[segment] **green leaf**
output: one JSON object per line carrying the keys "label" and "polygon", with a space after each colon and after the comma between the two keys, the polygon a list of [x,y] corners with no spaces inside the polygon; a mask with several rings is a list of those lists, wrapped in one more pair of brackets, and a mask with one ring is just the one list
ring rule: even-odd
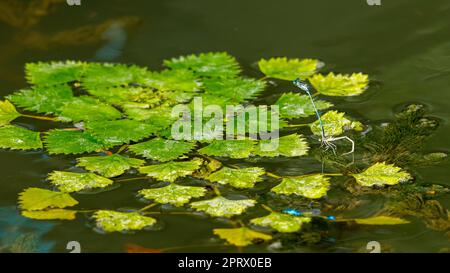
{"label": "green leaf", "polygon": [[377,163],[368,168],[364,172],[357,174],[353,174],[353,177],[356,179],[357,183],[363,186],[368,186],[368,187],[376,185],[378,186],[387,185],[393,185],[410,180],[412,178],[409,173],[401,170],[401,168],[391,165],[381,162],[383,163]]}
{"label": "green leaf", "polygon": [[367,225],[391,225],[406,224],[410,223],[410,222],[404,219],[395,217],[387,216],[376,216],[374,217],[350,219],[358,224]]}
{"label": "green leaf", "polygon": [[47,86],[37,86],[30,89],[21,90],[10,95],[7,98],[20,107],[30,111],[47,114],[56,113],[64,104],[73,99],[73,95],[72,90],[66,83],[61,85]]}
{"label": "green leaf", "polygon": [[82,86],[89,91],[102,87],[122,86],[134,83],[138,83],[143,76],[147,73],[147,69],[134,66],[129,66],[121,64],[103,63],[89,63],[86,68],[82,82]]}
{"label": "green leaf", "polygon": [[150,136],[152,134],[159,130],[153,125],[133,120],[123,119],[122,120],[106,121],[102,121],[90,122],[86,124],[87,131],[107,145],[109,147],[125,143],[129,143],[131,141],[138,141]]}
{"label": "green leaf", "polygon": [[162,164],[153,165],[141,167],[139,170],[142,173],[154,178],[158,180],[164,181],[173,182],[178,178],[187,176],[192,174],[199,169],[203,162],[203,160],[199,158],[195,158],[189,161],[175,162],[170,162]]}
{"label": "green leaf", "polygon": [[114,154],[109,156],[101,156],[83,157],[77,159],[78,163],[77,166],[85,167],[85,169],[91,171],[96,172],[101,175],[107,177],[114,177],[123,174],[127,170],[131,168],[137,168],[141,166],[146,161],[138,159],[125,157],[118,154]]}
{"label": "green leaf", "polygon": [[254,99],[265,89],[266,85],[264,81],[255,80],[246,78],[238,77],[239,78],[214,79],[206,79],[203,81],[205,92],[206,94],[210,94],[216,96],[224,97],[232,99],[237,102],[242,102],[246,100]]}
{"label": "green leaf", "polygon": [[308,198],[313,199],[317,199],[322,197],[326,195],[329,188],[330,187],[329,178],[321,174],[309,174],[311,175],[296,176],[284,177],[281,183],[275,187],[270,190],[276,193],[288,195],[294,194],[302,196]]}
{"label": "green leaf", "polygon": [[146,158],[163,162],[170,161],[179,158],[185,154],[189,152],[195,147],[195,143],[180,141],[168,140],[156,138],[149,141],[136,144],[129,146],[130,151],[134,153],[142,156]]}
{"label": "green leaf", "polygon": [[45,146],[49,152],[49,154],[78,154],[96,151],[100,150],[104,147],[103,143],[98,140],[88,133],[80,131],[73,131],[56,129],[54,130],[50,130],[45,137]]}
{"label": "green leaf", "polygon": [[124,108],[126,113],[130,119],[138,120],[151,125],[154,129],[156,136],[162,136],[167,138],[171,138],[171,130],[170,126],[175,122],[176,118],[172,117],[171,113],[172,109],[168,107],[162,106],[157,108],[149,109],[145,109],[134,107],[130,107]]}
{"label": "green leaf", "polygon": [[247,139],[242,140],[215,140],[209,145],[198,150],[199,154],[205,154],[211,156],[225,157],[236,158],[248,158],[254,149],[254,141]]}
{"label": "green leaf", "polygon": [[75,220],[77,211],[73,210],[59,209],[49,209],[51,210],[35,211],[23,211],[21,212],[22,216],[33,219],[40,220]]}
{"label": "green leaf", "polygon": [[82,62],[67,61],[65,62],[56,62],[44,63],[40,62],[36,63],[27,63],[25,67],[26,73],[26,77],[29,83],[37,85],[53,85],[72,82],[73,81],[79,81],[83,73],[86,64]]}
{"label": "green leaf", "polygon": [[[256,135],[257,134],[262,134],[277,131],[289,125],[287,121],[280,119],[279,113],[273,112],[269,109],[266,111],[260,108],[256,108],[254,112],[250,107],[245,109],[240,109],[234,113],[234,134],[242,136],[243,134],[239,130],[238,126],[241,124],[241,120],[245,117],[245,133]],[[233,117],[227,117],[227,122],[231,123]],[[276,114],[274,121],[272,121],[272,114]]]}
{"label": "green leaf", "polygon": [[230,217],[236,215],[242,214],[247,208],[252,207],[256,204],[256,201],[251,199],[239,200],[230,200],[220,196],[212,199],[199,201],[191,203],[190,206],[195,209],[199,211],[203,211],[215,217]]}
{"label": "green leaf", "polygon": [[193,54],[188,56],[182,56],[178,58],[174,58],[170,60],[165,60],[164,65],[172,69],[190,69],[196,74],[203,77],[218,77],[223,78],[234,77],[239,74],[240,70],[239,66],[235,58],[231,56],[224,52],[219,52],[215,53],[212,52],[208,53],[202,53],[198,55]]}
{"label": "green leaf", "polygon": [[146,227],[154,225],[157,221],[153,218],[140,215],[138,212],[119,212],[108,210],[100,210],[95,212],[93,216],[96,221],[97,227],[107,232],[118,232],[132,230],[140,230]]}
{"label": "green leaf", "polygon": [[42,143],[40,137],[40,133],[16,126],[8,125],[0,127],[0,148],[17,149],[23,150],[40,149],[42,148]]}
{"label": "green leaf", "polygon": [[63,192],[75,192],[84,190],[88,190],[94,188],[103,188],[113,184],[113,181],[104,177],[99,176],[93,173],[78,173],[57,171],[53,171],[48,177],[52,184],[58,187],[59,190]]}
{"label": "green leaf", "polygon": [[[315,111],[313,105],[310,100],[310,98],[306,95],[301,95],[297,93],[285,93],[276,101],[275,105],[279,105],[280,117],[289,119],[294,118],[307,117],[313,115],[315,115]],[[318,110],[328,109],[334,105],[326,101],[320,100],[315,100],[315,105]]]}
{"label": "green leaf", "polygon": [[[239,103],[240,102],[229,97],[223,97],[205,93],[202,93],[201,97],[202,101],[201,100],[203,109],[204,108],[210,105],[216,105],[220,106],[223,110],[225,113],[226,109],[226,105],[234,105]],[[189,109],[194,112],[194,101],[193,99],[189,105]]]}
{"label": "green leaf", "polygon": [[164,107],[173,106],[179,104],[184,104],[190,102],[195,95],[195,93],[178,91],[164,91],[162,92],[158,92],[158,94],[161,98],[162,102],[161,101],[160,107]]}
{"label": "green leaf", "polygon": [[122,113],[115,108],[107,104],[103,103],[96,99],[88,96],[81,96],[74,98],[62,106],[58,114],[59,118],[64,121],[95,121],[112,120],[117,119],[122,117]]}
{"label": "green leaf", "polygon": [[267,77],[280,79],[293,81],[297,78],[304,79],[312,75],[324,65],[316,59],[288,59],[285,57],[280,57],[278,58],[272,58],[268,60],[261,59],[258,63],[260,69]]}
{"label": "green leaf", "polygon": [[243,168],[239,169],[235,169],[224,167],[218,171],[211,174],[207,177],[208,180],[222,184],[228,184],[236,188],[251,188],[258,182],[262,181],[261,176],[265,174],[265,170],[263,168],[255,167]]}
{"label": "green leaf", "polygon": [[264,233],[257,232],[245,227],[239,227],[241,228],[213,229],[214,234],[225,240],[229,243],[241,247],[246,246],[251,244],[257,240],[262,240],[267,241],[272,239],[272,236]]}
{"label": "green leaf", "polygon": [[8,124],[15,119],[21,116],[21,114],[16,111],[16,109],[13,104],[12,104],[7,100],[3,100],[5,101],[0,101],[0,126],[4,126],[4,125]]}
{"label": "green leaf", "polygon": [[222,167],[222,163],[219,161],[212,158],[208,158],[208,159],[202,166],[193,176],[197,178],[204,179],[210,175],[211,173],[216,171]]}
{"label": "green leaf", "polygon": [[197,78],[192,71],[185,69],[176,69],[174,70],[164,70],[160,72],[151,72],[147,74],[145,78],[141,80],[144,84],[157,89],[160,90],[166,91],[170,90],[175,91],[194,92],[200,90],[202,84]]}
{"label": "green leaf", "polygon": [[76,205],[79,203],[68,194],[61,192],[57,192],[39,188],[28,188],[19,194],[19,203],[21,208],[29,211],[40,210],[48,208],[63,208]]}
{"label": "green leaf", "polygon": [[[338,136],[342,134],[347,130],[351,130],[362,131],[362,124],[357,121],[352,121],[344,117],[345,113],[333,110],[328,112],[321,116],[322,121],[326,137],[334,136]],[[311,131],[316,135],[321,135],[320,122],[318,120],[310,124]]]}
{"label": "green leaf", "polygon": [[87,90],[89,94],[90,94],[110,104],[121,106],[126,105],[132,103],[142,103],[147,105],[147,107],[155,105],[160,104],[162,99],[157,94],[152,88],[140,86],[101,86],[96,88]]}
{"label": "green leaf", "polygon": [[168,203],[177,206],[181,206],[189,202],[192,198],[201,197],[206,194],[206,189],[202,187],[181,186],[172,183],[167,186],[161,188],[147,189],[140,190],[139,194],[143,195],[144,198],[148,199],[152,199],[159,203],[164,204]]}
{"label": "green leaf", "polygon": [[293,157],[307,155],[309,148],[308,144],[302,135],[292,134],[290,135],[284,136],[277,139],[267,140],[260,140],[253,154],[258,156],[267,157],[273,157],[280,156]]}
{"label": "green leaf", "polygon": [[266,216],[253,219],[249,222],[256,225],[261,226],[271,227],[280,232],[288,233],[295,232],[299,231],[304,223],[309,223],[312,219],[308,217],[299,217],[282,213],[272,212]]}
{"label": "green leaf", "polygon": [[368,75],[360,73],[354,73],[350,75],[335,74],[332,72],[325,76],[320,74],[313,75],[309,80],[311,84],[315,89],[318,93],[329,96],[354,96],[362,94],[367,88],[369,82]]}
{"label": "green leaf", "polygon": [[130,119],[141,121],[145,121],[145,123],[150,123],[154,128],[158,128],[160,130],[164,129],[170,126],[176,119],[171,116],[171,112],[172,108],[168,107],[158,107],[150,109],[141,108],[135,107],[125,107],[124,110]]}

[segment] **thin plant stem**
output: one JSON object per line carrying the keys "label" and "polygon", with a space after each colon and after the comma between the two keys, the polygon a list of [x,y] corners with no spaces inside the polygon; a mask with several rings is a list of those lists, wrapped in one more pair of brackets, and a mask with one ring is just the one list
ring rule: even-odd
{"label": "thin plant stem", "polygon": [[176,215],[191,215],[194,213],[190,212],[170,212],[166,213],[160,212],[146,212],[143,214],[148,215],[159,214]]}
{"label": "thin plant stem", "polygon": [[343,174],[339,173],[324,173],[324,175],[329,176],[343,176]]}
{"label": "thin plant stem", "polygon": [[40,116],[32,115],[21,114],[21,116],[30,118],[35,119],[41,120],[52,121],[57,121],[57,118],[53,117]]}
{"label": "thin plant stem", "polygon": [[218,196],[222,196],[220,191],[219,190],[217,186],[212,186],[214,193]]}
{"label": "thin plant stem", "polygon": [[294,127],[301,127],[308,126],[311,124],[309,123],[305,124],[289,124],[285,126],[289,128]]}
{"label": "thin plant stem", "polygon": [[65,128],[59,130],[68,131],[81,131],[81,129],[79,128],[73,127],[75,128]]}
{"label": "thin plant stem", "polygon": [[271,208],[264,204],[260,205],[266,210],[269,212],[272,212],[270,213],[274,212]]}
{"label": "thin plant stem", "polygon": [[128,178],[115,180],[115,182],[119,182],[130,181],[137,180],[148,179],[148,177],[146,176],[142,177],[140,177]]}
{"label": "thin plant stem", "polygon": [[128,144],[124,144],[126,145],[121,146],[117,152],[115,153],[119,154],[124,151],[124,150],[128,148],[129,145]]}
{"label": "thin plant stem", "polygon": [[157,205],[159,204],[157,203],[152,203],[144,207],[139,210],[141,212],[149,209],[156,206]]}
{"label": "thin plant stem", "polygon": [[266,175],[270,177],[276,178],[277,179],[281,179],[282,177],[272,173],[268,172],[266,172]]}

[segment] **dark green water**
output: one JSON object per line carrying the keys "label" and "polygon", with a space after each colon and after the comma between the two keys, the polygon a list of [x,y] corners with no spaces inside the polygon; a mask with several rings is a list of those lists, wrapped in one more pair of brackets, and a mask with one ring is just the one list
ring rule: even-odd
{"label": "dark green water", "polygon": [[[401,106],[412,102],[424,104],[432,115],[441,121],[441,126],[425,147],[426,151],[448,151],[450,130],[448,119],[450,112],[450,3],[446,0],[410,0],[382,1],[382,6],[368,6],[365,1],[235,0],[142,0],[130,1],[108,0],[82,1],[81,7],[69,7],[64,3],[56,4],[47,15],[39,18],[39,23],[27,28],[0,22],[0,96],[26,86],[23,69],[25,62],[68,59],[83,60],[103,60],[97,51],[107,43],[99,38],[101,33],[91,33],[82,40],[74,34],[58,39],[54,38],[58,33],[84,26],[96,26],[108,20],[118,20],[125,16],[136,16],[140,21],[129,26],[119,55],[111,61],[137,64],[159,70],[163,59],[185,54],[212,51],[226,51],[237,57],[247,75],[259,77],[255,64],[259,58],[277,56],[318,58],[324,61],[330,70],[344,73],[361,71],[370,75],[373,85],[365,95],[357,98],[334,100],[339,109],[375,123],[392,119]],[[211,233],[212,228],[228,225],[209,218],[176,215],[159,217],[164,224],[163,230],[123,234],[99,234],[92,229],[87,218],[82,216],[71,222],[60,221],[37,224],[30,220],[23,224],[24,229],[43,229],[41,240],[51,245],[44,250],[64,252],[67,241],[78,240],[85,252],[122,252],[125,244],[132,243],[152,248],[166,248],[193,245],[180,251],[237,251],[232,247],[223,246]],[[44,179],[48,172],[57,169],[63,170],[73,166],[74,159],[61,156],[48,156],[41,152],[18,152],[0,151],[0,206],[6,209],[1,218],[9,217],[11,224],[0,224],[0,235],[22,233],[15,210],[6,208],[16,206],[17,194],[25,188],[44,186]],[[444,233],[427,229],[418,219],[409,225],[365,228],[341,231],[334,247],[299,246],[297,251],[339,251],[364,249],[367,241],[376,240],[399,252],[436,252],[445,247],[450,247],[448,238]],[[142,207],[142,203],[128,194],[143,188],[143,183],[123,184],[120,190],[104,193],[98,198],[82,195],[76,197],[87,208],[111,208]],[[320,171],[320,163],[308,158],[302,158],[265,164],[270,170],[286,174],[297,174]],[[439,165],[416,168],[411,165],[418,183],[435,183],[449,185],[448,176],[450,161]],[[258,245],[244,249],[248,251],[267,251],[267,245]],[[446,208],[450,207],[450,195],[438,199]],[[46,122],[37,122],[34,128],[41,130],[49,128]],[[273,90],[284,93],[288,85]],[[269,91],[267,101],[272,98]]]}

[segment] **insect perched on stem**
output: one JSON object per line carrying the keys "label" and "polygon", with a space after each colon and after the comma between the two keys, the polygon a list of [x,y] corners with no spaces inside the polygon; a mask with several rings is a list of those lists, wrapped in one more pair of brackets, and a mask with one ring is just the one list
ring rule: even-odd
{"label": "insect perched on stem", "polygon": [[310,90],[310,86],[305,82],[298,78],[293,81],[293,84],[302,90],[306,92],[309,97],[312,104],[318,120],[321,132],[321,136],[320,140],[321,142],[321,146],[325,147],[325,150],[331,149],[335,155],[337,146],[333,143],[331,143],[335,141],[344,139],[350,142],[352,145],[351,151],[341,154],[345,155],[353,153],[355,148],[355,144],[354,141],[347,136],[335,137],[331,136],[327,137],[325,131],[322,119],[320,114],[316,106]]}

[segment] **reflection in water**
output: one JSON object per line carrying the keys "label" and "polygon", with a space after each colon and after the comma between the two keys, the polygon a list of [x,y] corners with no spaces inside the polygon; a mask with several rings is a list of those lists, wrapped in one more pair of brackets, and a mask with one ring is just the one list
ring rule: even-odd
{"label": "reflection in water", "polygon": [[36,25],[40,22],[41,18],[49,14],[52,7],[56,4],[65,2],[65,0],[33,0],[24,2],[15,0],[3,0],[0,4],[0,20],[9,25],[15,28],[22,29],[27,29],[32,27]]}
{"label": "reflection in water", "polygon": [[117,23],[112,23],[103,34],[103,38],[108,42],[104,46],[97,51],[95,55],[95,59],[101,61],[107,61],[116,59],[120,56],[125,45],[127,40],[127,36],[128,36],[123,24]]}
{"label": "reflection in water", "polygon": [[43,253],[50,252],[55,242],[45,241],[42,237],[51,230],[54,224],[47,222],[37,221],[22,217],[14,206],[8,206],[4,207],[0,207],[0,253],[8,252],[19,253]]}
{"label": "reflection in water", "polygon": [[15,0],[0,1],[0,21],[16,29],[14,36],[10,37],[4,37],[4,40],[10,41],[0,47],[0,65],[4,70],[0,71],[5,78],[12,79],[19,81],[17,73],[13,73],[9,66],[14,62],[8,60],[14,60],[23,52],[30,49],[46,51],[56,48],[94,45],[106,40],[106,45],[101,48],[95,55],[96,60],[113,60],[120,56],[128,37],[128,32],[136,27],[140,21],[138,17],[126,16],[109,20],[93,25],[86,25],[50,34],[43,33],[38,29],[38,25],[44,17],[51,15],[54,7],[59,4],[66,4],[66,1],[60,0],[36,0],[23,2]]}

